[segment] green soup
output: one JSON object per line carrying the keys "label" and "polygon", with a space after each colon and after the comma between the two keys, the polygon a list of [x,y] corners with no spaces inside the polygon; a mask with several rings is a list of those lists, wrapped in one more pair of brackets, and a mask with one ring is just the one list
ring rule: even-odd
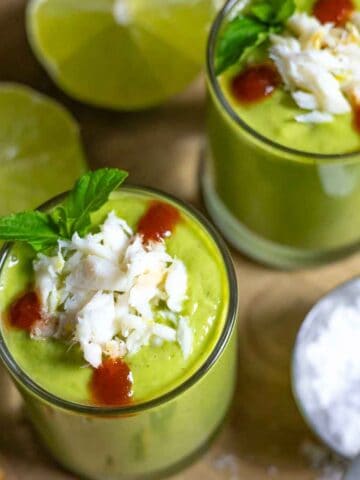
{"label": "green soup", "polygon": [[[353,113],[335,116],[332,123],[320,124],[301,124],[295,121],[294,116],[304,112],[297,107],[290,94],[281,87],[272,95],[260,102],[248,105],[241,104],[231,92],[230,83],[234,75],[239,71],[239,67],[233,67],[218,78],[214,72],[214,54],[220,33],[230,14],[239,2],[230,1],[224,11],[218,18],[211,35],[209,46],[208,71],[209,100],[207,121],[208,139],[206,174],[202,179],[206,203],[213,218],[230,241],[240,250],[258,260],[279,267],[298,267],[332,260],[355,250],[358,246],[360,238],[360,219],[356,213],[360,207],[360,135],[353,127]],[[298,10],[310,11],[314,1],[297,1]],[[257,61],[263,61],[267,56],[267,48],[258,51],[254,56]]]}
{"label": "green soup", "polygon": [[186,360],[176,343],[164,342],[162,346],[145,346],[136,354],[125,357],[133,376],[133,405],[118,408],[98,407],[93,404],[89,384],[93,369],[85,364],[80,347],[70,347],[66,342],[51,339],[37,340],[31,339],[28,333],[10,326],[6,318],[6,312],[15,299],[30,288],[33,280],[32,267],[33,253],[30,248],[17,244],[10,250],[3,265],[0,278],[0,302],[2,314],[0,354],[24,397],[27,411],[34,426],[44,444],[62,465],[82,476],[96,480],[113,480],[143,478],[154,478],[178,468],[191,459],[204,448],[218,428],[228,408],[235,382],[235,338],[233,331],[236,309],[236,291],[233,272],[228,255],[222,244],[193,212],[165,196],[141,188],[124,188],[112,195],[105,206],[93,217],[94,228],[103,222],[108,213],[113,210],[135,230],[139,220],[154,200],[171,203],[180,211],[181,219],[166,243],[168,253],[184,262],[188,276],[187,299],[182,313],[188,317],[194,336],[192,353]]}
{"label": "green soup", "polygon": [[[323,124],[301,123],[295,121],[295,116],[302,112],[296,104],[289,93],[282,88],[276,89],[275,93],[263,101],[246,106],[237,101],[230,88],[231,79],[239,72],[239,67],[234,67],[219,78],[221,89],[227,101],[236,114],[252,129],[269,140],[291,149],[314,154],[346,154],[360,151],[360,134],[354,127],[353,112],[335,116],[332,122]],[[311,14],[314,0],[296,0],[298,10]],[[267,49],[258,50],[255,56],[257,62],[268,60]],[[359,8],[360,0],[355,0],[354,4]]]}
{"label": "green soup", "polygon": [[[223,330],[229,305],[229,287],[224,264],[216,245],[209,235],[197,221],[182,209],[181,219],[174,232],[166,242],[170,255],[183,261],[188,273],[188,297],[182,313],[189,318],[194,337],[192,354],[185,360],[179,345],[165,341],[161,347],[145,346],[136,354],[125,358],[133,375],[134,402],[143,402],[162,395],[185,381],[201,366],[214,348]],[[7,345],[17,363],[33,380],[50,393],[70,401],[85,404],[91,402],[89,391],[89,383],[93,368],[86,366],[80,349],[76,346],[69,349],[69,344],[59,340],[33,340],[27,332],[6,326],[3,322],[2,327]],[[32,265],[33,253],[27,246],[16,245],[13,249],[1,276],[3,288],[0,293],[0,305],[3,313],[16,298],[28,288],[32,281]],[[94,225],[102,221],[108,212],[113,211],[136,231],[136,225],[149,206],[152,199],[147,194],[131,193],[124,190],[114,194],[109,202],[94,216]]]}

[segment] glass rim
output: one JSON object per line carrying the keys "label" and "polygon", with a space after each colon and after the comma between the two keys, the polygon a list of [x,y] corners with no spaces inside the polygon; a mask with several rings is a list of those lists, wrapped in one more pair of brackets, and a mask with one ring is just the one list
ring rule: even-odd
{"label": "glass rim", "polygon": [[[212,368],[223,352],[230,339],[236,322],[238,305],[238,295],[236,275],[235,270],[229,250],[225,242],[216,229],[206,217],[194,207],[170,194],[166,193],[154,188],[127,184],[118,190],[138,191],[160,196],[178,205],[197,221],[211,237],[215,244],[224,263],[226,273],[229,284],[229,299],[225,322],[221,333],[211,353],[194,373],[181,384],[164,394],[139,404],[116,407],[111,407],[82,404],[63,399],[49,392],[34,381],[17,363],[7,346],[0,327],[0,358],[12,376],[23,386],[46,402],[64,410],[86,415],[109,417],[114,416],[124,416],[143,412],[165,404],[185,392],[203,378],[206,373]],[[0,275],[10,252],[13,242],[6,242],[0,250]],[[38,210],[45,210],[55,205],[68,194],[65,192],[54,197],[40,206]]]}
{"label": "glass rim", "polygon": [[218,101],[224,109],[229,118],[233,121],[254,139],[280,152],[297,157],[301,157],[310,160],[326,161],[331,160],[355,160],[360,153],[360,149],[353,152],[330,154],[313,153],[308,151],[302,151],[288,147],[270,139],[260,133],[246,123],[235,111],[227,100],[221,89],[215,70],[214,62],[216,46],[219,32],[228,15],[238,2],[239,3],[243,0],[227,0],[225,4],[216,17],[212,25],[208,39],[206,58],[206,69],[207,77]]}

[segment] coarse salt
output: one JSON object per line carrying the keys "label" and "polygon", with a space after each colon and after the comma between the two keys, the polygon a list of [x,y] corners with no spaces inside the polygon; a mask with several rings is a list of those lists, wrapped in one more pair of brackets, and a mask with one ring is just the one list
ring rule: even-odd
{"label": "coarse salt", "polygon": [[312,318],[312,323],[305,324],[304,328],[299,337],[295,357],[295,383],[298,397],[308,417],[317,431],[335,450],[350,458],[360,453],[360,322],[360,303],[357,299],[351,301],[338,295],[334,299],[330,298],[322,300],[321,314]]}

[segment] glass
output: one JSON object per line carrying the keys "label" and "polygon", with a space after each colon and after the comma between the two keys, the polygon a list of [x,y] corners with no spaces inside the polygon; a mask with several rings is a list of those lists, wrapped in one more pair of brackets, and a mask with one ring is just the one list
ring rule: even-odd
{"label": "glass", "polygon": [[291,149],[275,143],[253,130],[238,116],[224,96],[214,70],[214,56],[219,33],[232,12],[241,10],[248,1],[230,0],[219,14],[212,28],[208,45],[207,63],[208,103],[207,126],[208,141],[201,179],[205,201],[212,218],[230,242],[238,249],[256,260],[276,267],[291,268],[325,262],[351,253],[360,246],[360,152],[337,155],[314,154]]}
{"label": "glass", "polygon": [[[143,404],[118,408],[108,408],[75,404],[55,396],[41,388],[17,365],[10,352],[0,331],[0,357],[10,373],[23,397],[27,413],[43,444],[62,466],[83,477],[93,480],[107,480],[158,479],[177,470],[192,460],[204,450],[223,422],[233,395],[236,369],[236,338],[235,325],[237,310],[237,290],[235,273],[229,253],[221,238],[205,218],[190,207],[171,197],[149,189],[134,187],[125,187],[129,190],[152,193],[174,202],[184,209],[195,221],[200,223],[217,245],[227,270],[229,286],[229,307],[224,328],[216,345],[206,361],[195,374],[174,390],[160,397]],[[10,244],[3,248],[0,261],[0,274],[10,250]],[[59,197],[44,205],[43,209],[50,208],[59,201]]]}

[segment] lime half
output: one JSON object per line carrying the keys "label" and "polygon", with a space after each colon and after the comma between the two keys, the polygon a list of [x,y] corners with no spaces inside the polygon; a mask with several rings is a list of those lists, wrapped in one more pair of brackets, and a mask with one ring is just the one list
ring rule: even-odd
{"label": "lime half", "polygon": [[0,88],[0,215],[34,208],[57,194],[69,189],[80,175],[86,170],[86,166],[80,141],[77,124],[65,109],[53,101],[26,87],[12,84],[3,84]]}
{"label": "lime half", "polygon": [[121,110],[134,110],[155,105],[179,92],[197,76],[204,62],[206,39],[210,24],[221,1],[217,0],[31,0],[28,6],[27,15],[27,28],[29,40],[36,55],[56,83],[70,95],[77,99],[94,105]]}

